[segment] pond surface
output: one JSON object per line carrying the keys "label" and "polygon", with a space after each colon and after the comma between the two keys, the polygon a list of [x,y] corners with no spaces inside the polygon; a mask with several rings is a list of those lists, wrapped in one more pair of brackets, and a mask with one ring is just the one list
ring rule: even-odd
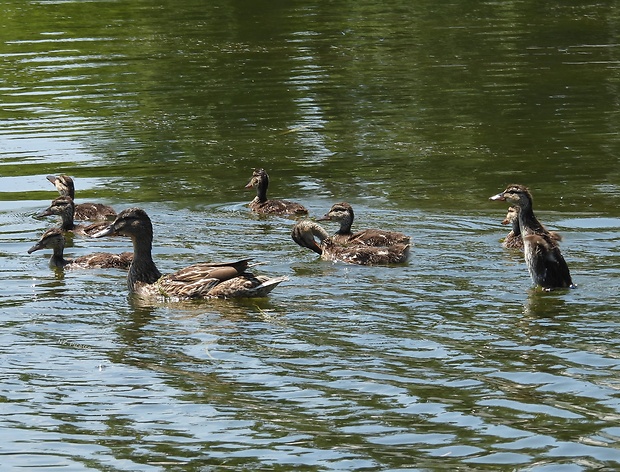
{"label": "pond surface", "polygon": [[[0,431],[2,463],[9,469],[140,471],[187,470],[511,470],[554,471],[617,470],[620,465],[620,296],[620,162],[620,11],[615,2],[317,1],[7,1],[2,2],[0,142],[0,223],[2,284],[0,288]],[[128,297],[124,272],[113,270],[53,271],[48,265],[49,251],[26,252],[55,219],[33,217],[58,195],[44,176],[63,173],[75,177],[77,202],[102,201],[119,209],[140,205],[152,218],[155,232],[154,258],[163,273],[197,262],[255,257],[260,274],[290,277],[266,299],[147,303]],[[254,167],[265,167],[272,177],[268,195],[302,202],[314,217],[321,217],[334,202],[349,201],[356,211],[355,228],[378,227],[404,231],[415,242],[408,264],[389,267],[363,267],[323,261],[290,240],[293,219],[255,216],[246,208],[254,193],[244,189]],[[540,220],[563,235],[562,249],[578,289],[545,293],[532,287],[521,253],[503,249],[505,205],[487,199],[513,181],[530,186]],[[87,239],[76,236],[68,241],[67,255],[130,250],[130,242],[122,238]]]}

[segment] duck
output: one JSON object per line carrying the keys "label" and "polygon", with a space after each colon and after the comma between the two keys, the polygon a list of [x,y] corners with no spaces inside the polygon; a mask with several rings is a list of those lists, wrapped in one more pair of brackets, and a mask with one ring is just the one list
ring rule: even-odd
{"label": "duck", "polygon": [[[116,216],[116,212],[111,206],[100,203],[87,202],[85,203],[76,204],[74,210],[74,218],[78,220],[108,220],[112,219]],[[53,175],[49,175],[46,177],[56,188],[61,196],[67,196],[75,200],[75,189],[73,180],[70,176],[62,174],[57,176]]]}
{"label": "duck", "polygon": [[511,184],[503,191],[489,198],[490,200],[499,201],[505,201],[518,208],[518,222],[523,241],[524,258],[531,278],[534,284],[547,291],[559,288],[575,288],[568,266],[560,250],[558,237],[544,227],[536,217],[533,210],[533,199],[529,190],[526,186],[518,184]]}
{"label": "duck", "polygon": [[65,259],[64,254],[65,240],[63,231],[59,228],[51,228],[43,233],[38,242],[30,248],[27,252],[31,254],[36,251],[44,249],[52,249],[53,253],[50,259],[50,266],[67,269],[96,268],[104,269],[108,268],[129,269],[133,255],[131,252],[125,252],[118,254],[99,252],[81,256],[73,259]]}
{"label": "duck", "polygon": [[269,184],[269,176],[265,170],[261,168],[256,168],[253,172],[252,176],[245,188],[247,189],[256,187],[257,196],[247,205],[255,212],[261,214],[296,215],[304,215],[308,214],[308,210],[302,205],[298,203],[285,200],[271,199],[267,199],[267,191]]}
{"label": "duck", "polygon": [[160,298],[172,300],[211,298],[227,298],[264,297],[283,281],[288,280],[288,277],[276,277],[256,276],[246,270],[250,267],[250,258],[228,263],[199,263],[188,266],[173,273],[164,275],[159,271],[152,257],[153,228],[151,220],[143,209],[134,207],[121,211],[113,222],[92,236],[96,238],[112,235],[130,236],[133,246],[133,259],[128,272],[127,280],[129,292],[145,298]]}
{"label": "duck", "polygon": [[68,196],[60,196],[53,200],[48,208],[40,212],[35,216],[40,217],[44,217],[54,215],[60,216],[62,220],[60,229],[64,231],[72,231],[73,233],[85,236],[90,236],[100,230],[108,226],[109,223],[105,222],[94,223],[87,225],[79,224],[75,224],[74,219],[74,203],[72,198]]}
{"label": "duck", "polygon": [[[298,245],[310,249],[320,255],[322,259],[362,265],[394,264],[406,262],[409,256],[410,245],[406,243],[395,243],[388,246],[372,246],[361,243],[342,244],[334,240],[322,226],[316,222],[309,219],[301,219],[294,225],[291,234],[292,238]],[[314,239],[318,237],[319,243]]]}
{"label": "duck", "polygon": [[352,206],[348,203],[342,202],[333,205],[330,209],[319,221],[335,221],[340,223],[340,227],[331,238],[334,242],[342,244],[362,244],[370,246],[377,246],[384,247],[394,245],[410,245],[410,237],[400,232],[375,229],[368,229],[354,233],[351,230],[354,219],[354,212]]}
{"label": "duck", "polygon": [[519,207],[513,206],[509,206],[506,217],[501,223],[503,225],[511,225],[511,231],[507,234],[502,243],[502,247],[509,249],[523,249],[523,241],[521,234],[518,217]]}
{"label": "duck", "polygon": [[[502,243],[502,247],[509,249],[519,249],[523,250],[523,240],[521,236],[521,232],[518,218],[519,210],[519,206],[509,206],[506,217],[501,223],[503,225],[511,225],[511,230],[504,239]],[[562,240],[562,236],[558,233],[554,231],[549,231],[549,235],[554,239],[559,242]]]}

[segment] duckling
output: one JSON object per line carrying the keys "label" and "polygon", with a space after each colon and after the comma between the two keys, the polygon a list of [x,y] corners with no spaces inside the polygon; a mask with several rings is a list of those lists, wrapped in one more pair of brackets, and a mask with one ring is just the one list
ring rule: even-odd
{"label": "duckling", "polygon": [[[509,249],[519,249],[523,250],[523,241],[521,234],[518,217],[519,213],[519,206],[510,206],[505,219],[500,224],[506,225],[510,224],[512,228],[503,241],[502,246]],[[562,240],[562,236],[558,233],[554,231],[549,231],[549,236],[558,242]]]}
{"label": "duckling", "polygon": [[29,254],[42,249],[53,249],[53,253],[50,259],[50,266],[68,269],[91,268],[111,268],[128,269],[134,254],[128,252],[124,252],[120,254],[116,254],[100,252],[82,256],[72,259],[65,259],[64,254],[65,240],[63,232],[60,228],[51,228],[44,233],[36,244],[31,247],[28,251]]}
{"label": "duckling", "polygon": [[106,222],[95,223],[88,225],[74,224],[74,203],[72,198],[68,196],[60,196],[53,200],[50,206],[36,215],[38,217],[43,217],[53,215],[61,216],[62,223],[60,228],[64,231],[71,231],[77,234],[87,236],[91,236],[108,225]]}
{"label": "duckling", "polygon": [[508,186],[504,191],[491,197],[490,200],[506,201],[519,208],[518,220],[524,247],[524,257],[531,277],[534,283],[546,290],[551,290],[555,288],[574,288],[569,269],[559,248],[557,236],[553,236],[538,220],[533,211],[533,201],[531,193],[525,186],[514,184]]}
{"label": "duckling", "polygon": [[298,203],[285,200],[267,199],[267,191],[269,184],[269,176],[265,170],[261,168],[256,168],[253,173],[251,178],[245,188],[249,188],[256,187],[257,195],[248,205],[254,212],[264,214],[297,215],[304,215],[308,213],[305,207]]}
{"label": "duckling", "polygon": [[[116,212],[112,207],[99,203],[93,203],[89,202],[75,205],[73,217],[78,220],[107,220],[115,218]],[[73,179],[67,175],[61,175],[57,176],[49,175],[46,178],[55,186],[61,196],[68,196],[75,200],[75,191]]]}
{"label": "duckling", "polygon": [[396,244],[410,245],[410,237],[400,232],[390,231],[375,229],[367,229],[356,233],[352,233],[351,228],[354,218],[354,213],[350,204],[344,202],[333,205],[327,214],[318,220],[321,221],[328,220],[340,222],[340,229],[330,238],[335,242],[342,244],[364,244],[370,246],[388,246]]}
{"label": "duckling", "polygon": [[[403,263],[408,259],[410,244],[395,243],[388,246],[371,246],[361,243],[342,244],[335,241],[328,235],[327,231],[317,223],[308,219],[304,219],[297,222],[293,227],[291,235],[293,240],[299,245],[310,249],[320,255],[322,259],[364,265]],[[315,237],[319,239],[320,245],[316,242]]]}
{"label": "duckling", "polygon": [[130,292],[145,297],[160,297],[172,299],[254,297],[264,297],[288,277],[269,278],[265,276],[256,276],[247,271],[250,259],[245,259],[231,263],[198,263],[182,269],[172,274],[162,275],[152,259],[152,250],[153,230],[151,220],[142,208],[130,208],[120,212],[114,222],[104,229],[93,235],[97,238],[113,234],[128,236],[132,239],[134,257],[128,272],[128,287]]}
{"label": "duckling", "polygon": [[518,217],[519,207],[511,206],[508,210],[506,217],[501,223],[503,225],[511,225],[511,230],[504,239],[502,246],[509,249],[523,249],[523,241],[521,234]]}

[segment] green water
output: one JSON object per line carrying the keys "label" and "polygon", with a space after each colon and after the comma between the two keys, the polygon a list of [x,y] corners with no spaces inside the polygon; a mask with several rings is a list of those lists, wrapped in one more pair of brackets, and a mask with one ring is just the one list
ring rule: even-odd
{"label": "green water", "polygon": [[[2,285],[0,289],[0,383],[2,462],[6,467],[81,470],[616,470],[620,461],[618,330],[620,259],[618,251],[620,14],[616,2],[506,2],[148,1],[12,1],[0,4],[3,26],[0,44],[0,224]],[[199,261],[255,257],[260,274],[290,277],[265,300],[141,304],[127,296],[124,273],[115,270],[53,271],[47,266],[48,252],[25,253],[54,220],[32,217],[58,195],[44,176],[63,172],[76,178],[76,201],[100,200],[120,209],[140,205],[150,214],[155,228],[154,257],[162,273]],[[395,267],[359,267],[322,261],[290,240],[291,219],[251,215],[246,206],[254,194],[243,188],[257,165],[266,168],[272,179],[268,195],[302,202],[314,217],[323,215],[334,202],[347,201],[356,209],[355,228],[378,227],[404,231],[415,240],[410,263]],[[562,249],[578,289],[544,294],[533,289],[520,254],[502,249],[504,205],[487,199],[514,181],[531,187],[540,220],[563,235]],[[66,255],[129,250],[129,242],[120,238],[89,240],[75,236]]]}

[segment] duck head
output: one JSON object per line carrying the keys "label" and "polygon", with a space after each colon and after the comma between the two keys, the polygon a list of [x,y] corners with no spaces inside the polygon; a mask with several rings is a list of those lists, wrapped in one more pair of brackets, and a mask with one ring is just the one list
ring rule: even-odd
{"label": "duck head", "polygon": [[92,235],[93,237],[98,238],[111,235],[119,235],[132,237],[143,236],[152,238],[153,230],[151,221],[147,214],[143,209],[137,208],[131,208],[121,211],[114,221],[104,229]]}
{"label": "duck head", "polygon": [[511,184],[504,191],[489,198],[490,200],[505,201],[522,209],[527,208],[532,206],[532,197],[527,187],[517,184]]}

